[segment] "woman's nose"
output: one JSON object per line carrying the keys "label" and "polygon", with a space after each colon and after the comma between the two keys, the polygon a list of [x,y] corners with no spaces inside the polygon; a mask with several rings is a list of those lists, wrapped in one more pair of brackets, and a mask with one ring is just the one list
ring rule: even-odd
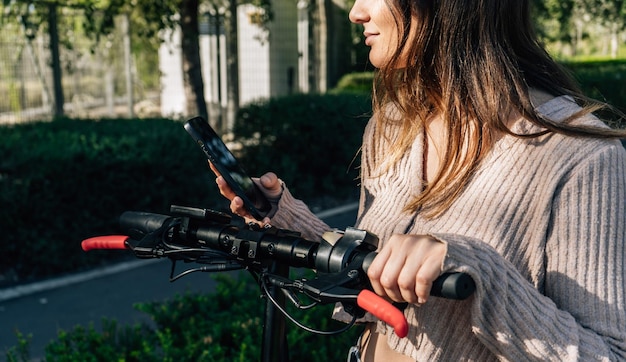
{"label": "woman's nose", "polygon": [[359,24],[367,22],[369,19],[369,17],[366,11],[365,12],[364,1],[362,0],[356,0],[349,13],[349,19],[352,23]]}

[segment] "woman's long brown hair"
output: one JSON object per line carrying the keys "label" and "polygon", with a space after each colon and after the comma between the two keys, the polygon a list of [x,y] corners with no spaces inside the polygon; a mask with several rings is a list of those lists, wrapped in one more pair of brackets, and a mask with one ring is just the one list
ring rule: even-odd
{"label": "woman's long brown hair", "polygon": [[[377,71],[374,83],[373,105],[378,130],[383,130],[389,123],[400,127],[399,138],[394,140],[392,149],[388,151],[386,164],[390,165],[404,154],[424,127],[426,120],[436,114],[444,119],[447,143],[438,176],[407,206],[410,211],[421,210],[432,216],[444,211],[461,191],[492,146],[492,136],[497,133],[515,134],[507,127],[505,116],[513,111],[545,130],[534,135],[514,135],[521,137],[535,137],[552,131],[573,136],[624,137],[626,133],[616,130],[573,126],[569,121],[607,106],[585,97],[566,70],[554,61],[539,43],[533,30],[529,0],[396,0],[388,4],[395,17],[401,37],[399,46],[390,62]],[[537,89],[555,95],[570,95],[582,105],[583,109],[566,120],[555,121],[541,117],[534,109],[529,93],[529,89]],[[393,104],[393,115],[385,111]],[[415,20],[411,29],[411,17]]]}

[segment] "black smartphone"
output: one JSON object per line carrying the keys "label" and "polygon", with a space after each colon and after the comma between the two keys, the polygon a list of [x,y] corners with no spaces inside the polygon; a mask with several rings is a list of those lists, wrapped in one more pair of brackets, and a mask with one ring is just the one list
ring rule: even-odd
{"label": "black smartphone", "polygon": [[268,214],[271,209],[270,203],[257,186],[239,164],[237,160],[222,140],[203,117],[196,117],[187,121],[184,125],[185,129],[199,146],[208,159],[220,173],[236,195],[240,197],[243,201],[246,209],[256,220],[261,220]]}

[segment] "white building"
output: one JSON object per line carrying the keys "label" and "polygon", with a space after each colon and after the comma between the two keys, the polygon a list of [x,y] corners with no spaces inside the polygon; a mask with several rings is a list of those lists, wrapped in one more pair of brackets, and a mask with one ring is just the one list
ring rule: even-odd
{"label": "white building", "polygon": [[[308,92],[310,88],[309,43],[310,42],[308,12],[305,0],[298,4],[292,0],[278,0],[272,2],[273,20],[264,28],[258,24],[261,9],[249,4],[238,6],[239,82],[239,104],[243,105],[254,100],[300,92]],[[227,105],[226,72],[226,43],[223,28],[216,20],[219,16],[205,16],[200,26],[200,43],[203,77],[205,88],[205,99],[212,115],[219,109],[218,104],[224,109]],[[159,52],[159,61],[162,74],[161,109],[162,115],[169,117],[185,116],[185,96],[183,88],[182,59],[180,47],[180,30],[175,30],[174,36],[167,36]]]}

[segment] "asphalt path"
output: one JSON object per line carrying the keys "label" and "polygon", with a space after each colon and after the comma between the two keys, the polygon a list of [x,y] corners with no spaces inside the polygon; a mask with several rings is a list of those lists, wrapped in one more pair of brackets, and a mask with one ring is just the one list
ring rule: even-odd
{"label": "asphalt path", "polygon": [[[163,301],[186,292],[212,292],[215,285],[214,280],[204,273],[193,273],[173,283],[168,282],[171,264],[167,259],[151,259],[121,263],[117,265],[76,275],[0,291],[0,360],[6,360],[6,351],[18,342],[17,331],[26,336],[31,335],[30,345],[31,359],[37,361],[44,357],[45,346],[55,339],[60,330],[70,331],[76,325],[100,327],[103,319],[114,319],[121,325],[131,325],[141,322],[150,323],[149,316],[132,308],[135,303]],[[356,205],[352,204],[344,207],[323,212],[318,215],[330,226],[339,229],[354,225],[356,214]]]}

